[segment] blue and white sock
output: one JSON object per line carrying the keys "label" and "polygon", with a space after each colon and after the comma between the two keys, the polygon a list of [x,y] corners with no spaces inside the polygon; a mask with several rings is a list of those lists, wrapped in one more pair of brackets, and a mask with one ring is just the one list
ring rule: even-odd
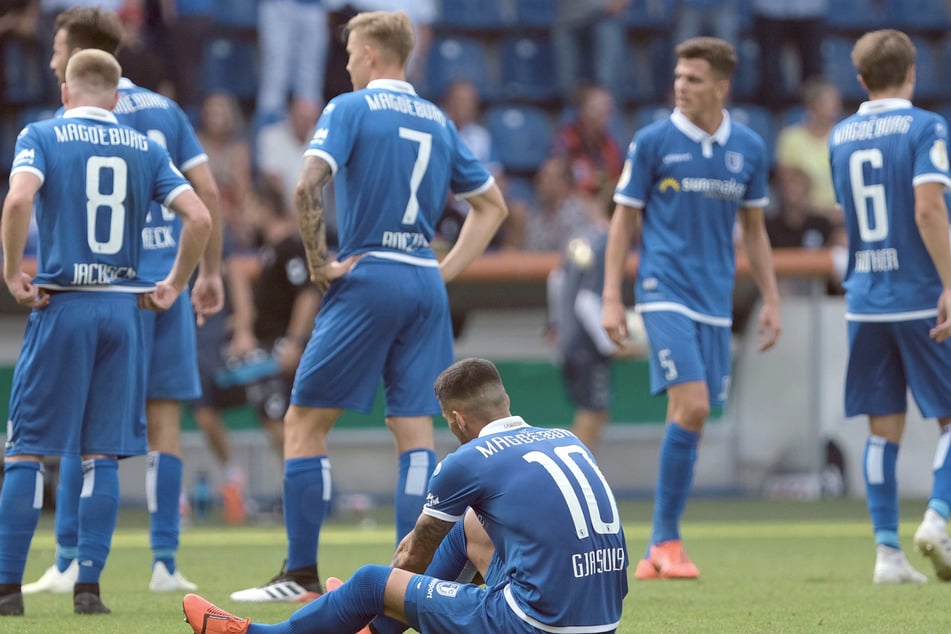
{"label": "blue and white sock", "polygon": [[21,584],[28,552],[41,513],[43,501],[43,470],[41,462],[27,461],[19,461],[5,463],[3,484],[0,493],[0,584]]}
{"label": "blue and white sock", "polygon": [[679,523],[690,493],[697,454],[700,433],[687,430],[671,420],[667,425],[660,449],[658,477],[655,492],[652,535],[650,541],[651,545],[667,541],[680,539]]}
{"label": "blue and white sock", "polygon": [[951,509],[951,450],[951,424],[943,428],[936,450],[933,465],[933,485],[931,497],[927,507],[931,509],[947,521]]}
{"label": "blue and white sock", "polygon": [[896,467],[899,445],[877,436],[870,435],[866,444],[863,469],[867,495],[867,507],[872,522],[876,544],[899,549],[898,531],[899,511],[897,489]]}
{"label": "blue and white sock", "polygon": [[176,555],[179,544],[180,520],[180,502],[183,466],[180,458],[171,454],[152,451],[147,455],[146,488],[147,502],[150,520],[150,541],[153,554],[153,566],[158,562],[162,562],[170,574],[176,571]]}
{"label": "blue and white sock", "polygon": [[329,459],[325,456],[285,459],[283,498],[285,523],[288,540],[287,569],[292,570],[316,566],[319,535],[331,498],[331,469]]}
{"label": "blue and white sock", "polygon": [[111,547],[111,541],[117,522],[119,493],[118,460],[111,458],[98,458],[83,461],[83,485],[79,500],[79,536],[78,547],[79,575],[77,583],[98,583],[103,568]]}
{"label": "blue and white sock", "polygon": [[56,568],[63,573],[77,556],[78,550],[79,497],[82,489],[83,477],[82,458],[78,456],[63,456],[60,461],[56,500],[54,526],[56,541]]}
{"label": "blue and white sock", "polygon": [[297,632],[324,631],[329,632],[356,632],[368,624],[373,617],[384,612],[384,592],[391,568],[378,565],[365,565],[358,569],[348,581],[338,589],[324,594],[293,613],[287,621],[272,625],[252,623],[247,634],[291,634]]}
{"label": "blue and white sock", "polygon": [[428,449],[415,449],[402,453],[399,457],[399,472],[394,501],[396,524],[397,544],[413,529],[425,503],[429,480],[435,468],[436,462],[435,452]]}

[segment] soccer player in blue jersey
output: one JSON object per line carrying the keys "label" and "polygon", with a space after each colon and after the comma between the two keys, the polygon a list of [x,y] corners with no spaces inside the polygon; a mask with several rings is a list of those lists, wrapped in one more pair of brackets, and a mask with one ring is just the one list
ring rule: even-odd
{"label": "soccer player in blue jersey", "polygon": [[[23,615],[21,583],[28,550],[42,506],[44,456],[82,456],[83,479],[78,512],[78,577],[74,589],[74,611],[83,614],[109,613],[99,596],[99,578],[107,557],[118,511],[118,458],[146,453],[146,438],[141,412],[145,383],[140,306],[167,311],[183,291],[199,259],[211,229],[211,215],[159,145],[133,129],[120,125],[110,111],[118,99],[119,64],[103,51],[85,51],[74,55],[67,67],[62,92],[64,116],[28,125],[19,136],[1,222],[5,283],[19,303],[33,308],[15,370],[5,451],[5,476],[0,497],[0,615]],[[152,200],[168,206],[184,220],[175,262],[167,276],[155,283],[140,276],[141,235]],[[33,277],[21,270],[24,246],[34,205],[39,237],[37,272]]]}
{"label": "soccer player in blue jersey", "polygon": [[724,404],[729,393],[732,296],[735,272],[734,227],[737,217],[742,228],[743,244],[764,303],[759,316],[760,350],[769,349],[776,341],[781,329],[779,297],[764,220],[769,162],[763,140],[748,128],[731,120],[724,106],[737,60],[733,47],[721,39],[700,37],[678,44],[674,83],[675,109],[670,117],[639,130],[628,148],[628,157],[614,197],[616,204],[607,246],[602,324],[616,343],[628,337],[621,291],[625,261],[633,237],[639,229],[640,258],[634,293],[649,338],[651,390],[668,393],[667,424],[660,449],[652,532],[646,554],[636,568],[638,579],[695,578],[700,574],[683,549],[679,524],[690,492],[701,432],[711,407]]}
{"label": "soccer player in blue jersey", "polygon": [[[175,558],[179,542],[179,502],[182,486],[182,468],[180,436],[180,401],[200,396],[196,350],[195,311],[200,321],[223,306],[223,293],[220,273],[221,227],[217,217],[217,190],[206,155],[183,111],[170,99],[137,86],[124,77],[119,84],[120,98],[113,112],[121,123],[131,126],[166,147],[175,165],[184,174],[216,220],[214,232],[203,255],[191,295],[187,289],[169,311],[144,314],[145,360],[147,367],[146,411],[149,445],[146,482],[153,561],[150,589],[154,591],[193,590],[197,588],[178,571]],[[57,560],[38,581],[24,586],[24,593],[70,591],[77,570],[75,560],[77,513],[82,474],[78,458],[65,456],[60,465],[56,512]],[[67,61],[77,50],[100,49],[115,55],[123,30],[116,15],[97,8],[76,8],[57,15],[50,67],[62,83]],[[181,222],[176,215],[155,203],[142,234],[142,257],[138,272],[144,279],[161,280],[174,262]]]}
{"label": "soccer player in blue jersey", "polygon": [[[369,565],[359,568],[347,583],[295,612],[287,622],[261,626],[222,611],[194,594],[184,598],[185,619],[201,634],[289,634],[293,632],[356,632],[378,614],[389,617],[372,623],[378,634],[404,631],[407,625],[423,633],[510,634],[546,632],[604,633],[617,631],[627,587],[628,558],[623,530],[614,495],[590,451],[568,430],[533,427],[510,412],[510,401],[496,367],[485,359],[465,359],[452,365],[438,376],[434,388],[444,416],[462,446],[439,464],[430,481],[425,506],[414,527],[397,548],[392,567]],[[464,517],[468,554],[488,582],[485,587],[422,575],[443,539]]]}
{"label": "soccer player in blue jersey", "polygon": [[[304,160],[295,202],[312,280],[326,292],[316,326],[299,365],[285,422],[284,516],[289,541],[285,568],[265,586],[232,593],[236,601],[296,601],[312,599],[322,592],[317,569],[318,536],[330,498],[330,470],[326,437],[344,408],[369,413],[382,377],[385,391],[387,425],[395,437],[400,462],[395,503],[398,540],[410,531],[425,500],[426,486],[435,464],[432,416],[441,410],[428,386],[453,361],[453,339],[445,286],[485,250],[508,211],[495,181],[461,141],[453,124],[437,106],[417,96],[405,79],[406,64],[414,43],[412,25],[404,12],[360,13],[347,23],[348,68],[355,91],[334,98],[324,110]],[[472,205],[456,244],[440,263],[429,245],[446,195],[450,189]],[[339,238],[337,260],[327,257],[322,186],[334,177]]]}
{"label": "soccer player in blue jersey", "polygon": [[926,577],[911,566],[901,550],[898,533],[899,519],[896,463],[905,424],[906,394],[909,388],[923,416],[936,418],[941,432],[933,463],[933,488],[924,519],[914,535],[915,547],[931,560],[939,578],[951,582],[951,544],[946,527],[951,503],[951,343],[951,255],[948,213],[943,195],[951,185],[948,154],[948,125],[943,117],[913,106],[916,50],[908,36],[897,30],[882,30],[863,34],[850,54],[869,99],[831,131],[829,146],[836,199],[844,211],[850,254],[845,279],[849,348],[845,393],[846,416],[868,415],[869,432],[863,464],[868,506],[878,551],[872,577],[875,583],[925,583]]}

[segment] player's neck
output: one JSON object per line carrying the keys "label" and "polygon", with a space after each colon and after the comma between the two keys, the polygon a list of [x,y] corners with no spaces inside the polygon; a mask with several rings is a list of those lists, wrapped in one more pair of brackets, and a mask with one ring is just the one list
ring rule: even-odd
{"label": "player's neck", "polygon": [[712,135],[716,133],[723,121],[723,113],[721,108],[715,111],[701,112],[692,115],[688,115],[687,119],[696,126],[708,134]]}
{"label": "player's neck", "polygon": [[378,69],[375,69],[370,75],[369,81],[382,80],[392,80],[406,82],[407,80],[405,70],[397,68],[382,68]]}

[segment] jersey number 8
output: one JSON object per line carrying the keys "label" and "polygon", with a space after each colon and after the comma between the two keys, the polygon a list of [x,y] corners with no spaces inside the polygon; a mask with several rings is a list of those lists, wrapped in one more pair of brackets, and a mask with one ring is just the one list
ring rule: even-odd
{"label": "jersey number 8", "polygon": [[[111,157],[93,156],[87,160],[86,170],[87,224],[87,238],[88,244],[93,253],[108,255],[119,253],[123,245],[126,210],[127,182],[128,169],[125,160],[120,157]],[[98,241],[96,233],[98,215],[101,208],[108,208],[110,212],[110,223],[106,241]],[[107,193],[102,192],[101,173],[107,169],[112,171],[112,191]]]}

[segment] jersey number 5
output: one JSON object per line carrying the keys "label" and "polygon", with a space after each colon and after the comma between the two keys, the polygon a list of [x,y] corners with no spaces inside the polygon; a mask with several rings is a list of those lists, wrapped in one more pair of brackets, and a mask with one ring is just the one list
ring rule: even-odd
{"label": "jersey number 5", "polygon": [[[607,482],[587,452],[579,444],[560,447],[556,447],[554,451],[561,464],[548,454],[538,451],[529,452],[522,457],[525,461],[539,464],[551,476],[566,502],[578,539],[590,537],[589,522],[590,517],[590,529],[599,534],[617,534],[620,529],[620,520],[616,502]],[[591,481],[585,473],[583,467],[595,476],[602,487],[603,495],[610,503],[611,521],[606,523],[602,518],[597,497],[592,488]],[[582,492],[587,510],[587,518],[580,500],[570,481],[568,473],[572,475]]]}
{"label": "jersey number 5", "polygon": [[[126,161],[119,157],[111,157],[93,156],[87,160],[86,170],[87,224],[87,238],[88,244],[93,253],[111,255],[119,252],[123,244],[126,209],[124,205],[127,194],[127,177],[128,171]],[[108,208],[110,212],[109,230],[105,241],[99,241],[96,234],[98,215],[101,208]],[[112,170],[112,190],[108,193],[102,192],[101,177],[103,170]]]}
{"label": "jersey number 5", "polygon": [[413,225],[416,221],[419,211],[419,205],[417,194],[419,186],[428,168],[431,154],[432,138],[431,134],[399,126],[399,137],[417,143],[419,146],[410,179],[410,194],[402,220],[402,224]]}
{"label": "jersey number 5", "polygon": [[883,165],[883,156],[880,149],[866,149],[854,152],[849,158],[849,174],[854,206],[857,215],[858,227],[861,240],[866,243],[884,240],[887,236],[889,228],[888,224],[887,207],[884,185],[880,184],[866,184],[864,176],[864,166],[867,162],[873,169],[880,169]]}

